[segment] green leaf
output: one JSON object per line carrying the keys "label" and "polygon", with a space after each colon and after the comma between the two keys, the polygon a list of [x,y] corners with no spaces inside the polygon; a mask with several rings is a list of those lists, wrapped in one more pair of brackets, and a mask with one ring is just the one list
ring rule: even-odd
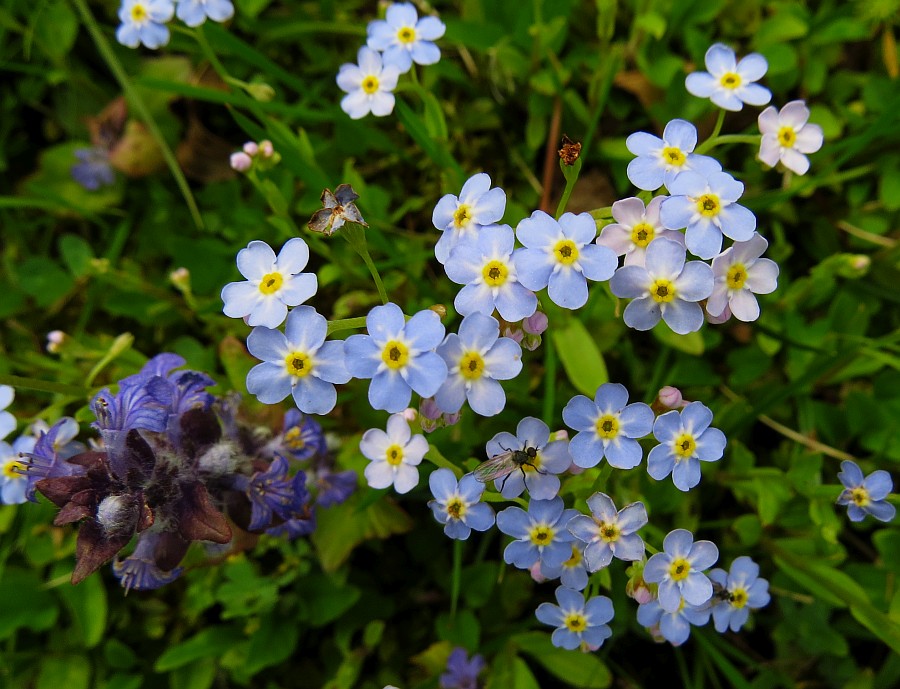
{"label": "green leaf", "polygon": [[47,56],[55,61],[59,61],[71,50],[77,36],[79,25],[76,15],[64,0],[53,0],[35,5],[41,10],[34,16],[34,34],[37,43]]}
{"label": "green leaf", "polygon": [[61,237],[59,244],[59,249],[65,264],[74,277],[80,277],[86,274],[90,268],[91,261],[95,256],[90,246],[82,237],[72,234],[67,234]]}
{"label": "green leaf", "polygon": [[143,676],[131,674],[115,673],[102,685],[102,689],[140,689],[143,684]]}
{"label": "green leaf", "polygon": [[435,629],[438,639],[449,642],[456,646],[461,646],[467,648],[479,648],[481,628],[478,620],[470,610],[459,610],[454,620],[448,613],[440,614],[435,623]]}
{"label": "green leaf", "polygon": [[74,619],[82,637],[82,642],[85,648],[94,648],[102,639],[106,628],[107,612],[107,600],[106,591],[100,577],[89,577],[78,586],[63,586],[58,591],[65,602]]}
{"label": "green leaf", "polygon": [[58,614],[57,602],[51,594],[43,588],[43,581],[33,572],[10,567],[3,571],[0,585],[0,640],[7,639],[18,629],[27,628],[37,632],[51,628],[57,620]]}
{"label": "green leaf", "polygon": [[81,655],[57,656],[47,654],[40,659],[40,673],[37,680],[36,689],[89,689],[91,677],[91,666],[87,658]]}
{"label": "green leaf", "polygon": [[662,343],[682,352],[690,355],[699,356],[705,352],[705,344],[700,332],[694,332],[684,335],[680,335],[674,332],[664,323],[652,329],[653,335]]}
{"label": "green leaf", "polygon": [[166,650],[156,661],[154,668],[157,672],[163,672],[181,667],[200,659],[220,656],[237,644],[244,640],[244,636],[239,630],[229,627],[218,626],[205,629],[189,639]]}
{"label": "green leaf", "polygon": [[216,664],[214,660],[210,659],[206,659],[194,663],[186,667],[179,668],[170,675],[170,685],[171,689],[208,689],[212,686],[216,673]]}
{"label": "green leaf", "polygon": [[512,640],[519,649],[530,656],[552,674],[568,684],[584,689],[604,689],[612,683],[611,673],[601,659],[595,655],[562,649],[553,646],[549,634],[541,632],[528,632],[514,636]]}
{"label": "green leaf", "polygon": [[309,622],[312,626],[323,626],[337,619],[357,602],[361,596],[361,592],[359,588],[341,583],[333,577],[326,575],[312,575],[303,579],[303,588],[310,595],[306,603]]}
{"label": "green leaf", "polygon": [[[296,620],[287,621],[276,618],[270,615],[260,620],[260,627],[251,638],[247,654],[247,661],[243,668],[249,677],[267,667],[277,665],[288,659],[295,649],[298,641],[299,633]],[[351,601],[350,605],[354,604],[360,595],[356,589],[356,596],[348,596]],[[318,596],[313,595],[311,601],[317,601]],[[340,611],[347,610],[347,606]]]}
{"label": "green leaf", "polygon": [[35,256],[25,259],[19,267],[20,274],[19,279],[23,291],[34,299],[38,306],[45,307],[50,305],[65,295],[73,286],[73,280],[58,264],[48,258]]}
{"label": "green leaf", "polygon": [[580,320],[572,319],[560,328],[550,329],[554,345],[570,382],[581,393],[593,397],[598,387],[610,380],[604,359],[594,340]]}

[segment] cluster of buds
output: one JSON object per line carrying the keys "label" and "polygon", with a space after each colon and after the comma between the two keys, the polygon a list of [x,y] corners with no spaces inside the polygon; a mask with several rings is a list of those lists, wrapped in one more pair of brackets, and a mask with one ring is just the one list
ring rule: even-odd
{"label": "cluster of buds", "polygon": [[502,335],[511,339],[520,344],[522,348],[530,351],[534,351],[541,345],[542,339],[541,334],[545,332],[548,326],[548,318],[546,314],[537,310],[534,314],[518,323],[504,323],[502,331]]}
{"label": "cluster of buds", "polygon": [[254,165],[259,169],[268,169],[280,162],[281,157],[274,149],[272,142],[268,140],[264,140],[258,143],[251,141],[244,144],[241,151],[233,153],[230,157],[230,164],[231,168],[238,172],[248,172]]}

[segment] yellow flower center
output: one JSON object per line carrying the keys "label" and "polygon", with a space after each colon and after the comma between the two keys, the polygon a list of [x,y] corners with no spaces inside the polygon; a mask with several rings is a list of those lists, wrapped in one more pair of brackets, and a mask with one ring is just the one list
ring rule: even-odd
{"label": "yellow flower center", "polygon": [[454,225],[458,228],[462,228],[468,225],[473,217],[473,213],[471,207],[466,204],[461,204],[453,214],[453,219]]}
{"label": "yellow flower center", "polygon": [[747,604],[749,596],[747,591],[744,589],[737,589],[731,592],[731,597],[730,601],[732,606],[736,608],[743,608]]}
{"label": "yellow flower center", "polygon": [[25,473],[21,473],[25,471],[25,464],[16,460],[9,460],[2,466],[2,475],[8,479],[18,480],[21,479],[25,479]]}
{"label": "yellow flower center", "polygon": [[704,217],[711,218],[717,215],[721,209],[721,204],[718,196],[710,193],[708,194],[704,194],[697,199],[696,206],[699,213]]}
{"label": "yellow flower center", "polygon": [[696,441],[692,435],[687,433],[683,433],[674,440],[673,449],[676,455],[676,459],[687,459],[693,456],[696,450]]}
{"label": "yellow flower center", "polygon": [[580,551],[573,544],[572,549],[572,556],[568,560],[563,563],[563,566],[569,568],[577,566],[581,563],[582,559],[582,555]]}
{"label": "yellow flower center", "polygon": [[414,28],[410,27],[401,27],[397,33],[397,37],[398,41],[402,44],[408,44],[413,43],[416,39],[416,33]]}
{"label": "yellow flower center", "polygon": [[617,541],[621,534],[620,529],[617,524],[613,523],[601,522],[599,525],[599,533],[600,537],[604,542],[609,543]]}
{"label": "yellow flower center", "polygon": [[407,365],[409,358],[409,348],[403,343],[395,340],[391,340],[386,344],[382,352],[382,359],[389,368],[396,370],[402,368]]}
{"label": "yellow flower center", "polygon": [[618,418],[615,416],[607,414],[599,417],[595,423],[595,429],[597,434],[604,439],[610,439],[614,438],[618,435],[620,426]]}
{"label": "yellow flower center", "polygon": [[361,87],[366,94],[371,95],[375,93],[379,90],[379,79],[373,75],[369,75],[362,80]]}
{"label": "yellow flower center", "polygon": [[653,239],[655,235],[655,230],[653,226],[645,222],[640,222],[632,227],[631,240],[637,247],[646,247]]}
{"label": "yellow flower center", "polygon": [[300,428],[295,426],[287,431],[284,436],[284,443],[290,448],[296,450],[300,450],[304,448],[306,444],[302,436]]}
{"label": "yellow flower center", "polygon": [[462,518],[465,513],[466,507],[464,502],[458,497],[454,497],[447,501],[446,508],[447,512],[450,517],[458,520]]}
{"label": "yellow flower center", "polygon": [[742,81],[741,77],[737,73],[731,72],[727,72],[720,77],[720,84],[724,87],[730,89],[736,89],[741,85]]}
{"label": "yellow flower center", "polygon": [[281,289],[284,279],[280,272],[273,272],[264,275],[259,285],[259,289],[262,294],[269,295],[274,293]]}
{"label": "yellow flower center", "polygon": [[748,277],[747,271],[744,265],[736,263],[729,268],[726,275],[726,283],[728,288],[736,290],[742,289]]}
{"label": "yellow flower center", "polygon": [[546,525],[540,525],[533,528],[530,534],[530,539],[533,544],[540,547],[541,546],[549,545],[553,541],[554,535],[554,530],[550,527]]}
{"label": "yellow flower center", "polygon": [[459,369],[462,376],[466,379],[472,381],[479,379],[483,376],[485,365],[484,358],[477,352],[471,351],[465,353],[460,360]]}
{"label": "yellow flower center", "polygon": [[783,147],[788,148],[793,147],[796,141],[796,132],[791,126],[782,126],[779,130],[777,136],[779,142]]}
{"label": "yellow flower center", "polygon": [[509,272],[507,265],[500,261],[496,260],[492,260],[483,267],[482,273],[485,283],[493,287],[502,285],[507,281]]}
{"label": "yellow flower center", "polygon": [[146,9],[143,4],[138,3],[131,8],[130,13],[131,18],[134,23],[140,23],[144,21],[148,18],[148,14]]}
{"label": "yellow flower center", "polygon": [[663,278],[659,278],[654,281],[649,290],[651,296],[657,303],[668,303],[674,300],[676,291],[672,282]]}
{"label": "yellow flower center", "polygon": [[671,563],[669,569],[670,578],[675,581],[680,581],[686,579],[690,573],[691,569],[690,562],[683,558],[675,558]]}
{"label": "yellow flower center", "polygon": [[403,448],[397,444],[393,444],[386,449],[385,458],[388,464],[392,466],[396,466],[400,465],[403,459]]}
{"label": "yellow flower center", "polygon": [[533,472],[538,470],[542,467],[542,462],[540,453],[536,451],[535,457],[529,459],[527,464],[523,464],[519,467],[524,471],[527,472]]}
{"label": "yellow flower center", "polygon": [[564,265],[570,265],[577,261],[579,254],[579,250],[573,241],[569,239],[559,240],[553,250],[553,251],[558,261]]}
{"label": "yellow flower center", "polygon": [[564,624],[569,631],[576,633],[581,633],[587,629],[587,621],[584,615],[579,612],[569,612],[564,619]]}
{"label": "yellow flower center", "polygon": [[285,358],[285,363],[286,369],[289,375],[302,378],[308,375],[312,371],[313,365],[312,359],[307,353],[297,351],[289,353]]}
{"label": "yellow flower center", "polygon": [[860,486],[850,490],[850,498],[858,507],[866,507],[871,501],[868,491],[864,487]]}
{"label": "yellow flower center", "polygon": [[682,167],[686,161],[686,155],[677,147],[668,146],[662,149],[662,157],[666,164],[676,167]]}

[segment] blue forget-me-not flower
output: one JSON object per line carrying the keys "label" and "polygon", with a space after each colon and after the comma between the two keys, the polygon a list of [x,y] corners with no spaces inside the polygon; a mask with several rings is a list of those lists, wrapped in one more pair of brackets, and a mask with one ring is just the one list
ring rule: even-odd
{"label": "blue forget-me-not flower", "polygon": [[571,556],[571,542],[576,538],[565,529],[570,519],[579,513],[573,509],[564,509],[563,498],[556,497],[550,500],[531,499],[527,512],[518,507],[509,507],[497,514],[497,525],[500,531],[515,538],[504,550],[504,561],[521,569],[527,569],[540,560],[542,567],[546,565],[551,568],[559,566]]}
{"label": "blue forget-me-not flower", "polygon": [[358,50],[358,64],[346,63],[341,66],[336,79],[338,86],[348,94],[341,99],[341,108],[353,119],[360,119],[370,113],[376,116],[387,116],[392,112],[395,104],[395,97],[392,92],[396,88],[400,71],[395,65],[383,64],[381,56],[378,52],[364,46]]}
{"label": "blue forget-me-not flower", "polygon": [[373,307],[366,319],[368,335],[353,335],[345,341],[346,362],[350,373],[356,378],[372,378],[367,398],[374,408],[398,413],[409,405],[412,390],[423,397],[432,397],[447,378],[448,370],[444,361],[434,350],[444,338],[445,329],[435,311],[426,310],[415,313],[407,323],[399,306],[390,304]]}
{"label": "blue forget-me-not flower", "polygon": [[367,29],[367,44],[369,48],[383,52],[383,58],[386,65],[394,65],[403,73],[408,72],[413,63],[424,65],[436,64],[440,58],[440,50],[434,42],[445,34],[446,26],[436,17],[430,16],[419,19],[414,5],[407,2],[395,3],[388,7],[385,20],[377,20],[370,23]]}
{"label": "blue forget-me-not flower", "polygon": [[663,608],[658,600],[654,599],[640,605],[637,612],[637,619],[640,624],[653,630],[653,635],[659,634],[674,646],[681,646],[690,636],[691,626],[703,626],[709,621],[710,613],[709,607],[704,604],[700,606],[691,605],[679,597],[681,602],[675,610],[668,611]]}
{"label": "blue forget-me-not flower", "polygon": [[544,624],[556,627],[551,637],[552,644],[557,647],[572,650],[579,648],[583,643],[592,648],[600,647],[613,633],[607,623],[613,619],[614,613],[612,602],[607,596],[595,596],[586,601],[581,592],[561,586],[557,588],[555,593],[558,605],[545,602],[539,605],[536,611],[536,618]]}
{"label": "blue forget-me-not flower", "polygon": [[848,506],[848,515],[851,521],[858,522],[863,520],[868,513],[880,521],[885,522],[891,521],[895,517],[896,511],[895,507],[886,500],[893,488],[891,476],[887,471],[877,470],[864,477],[863,473],[857,464],[848,460],[841,462],[841,471],[837,476],[846,489],[838,496],[837,504]]}
{"label": "blue forget-me-not flower", "polygon": [[773,167],[779,162],[796,174],[803,175],[809,170],[810,163],[806,155],[816,152],[822,147],[824,140],[822,127],[808,122],[810,111],[803,100],[795,100],[786,104],[780,111],[774,106],[769,106],[759,115],[758,124],[762,136],[760,144],[759,159],[766,164]]}
{"label": "blue forget-me-not flower", "polygon": [[736,203],[743,193],[744,185],[725,172],[715,172],[706,176],[686,171],[668,186],[672,195],[662,203],[660,215],[663,224],[670,229],[686,228],[685,239],[687,249],[700,258],[711,259],[721,251],[723,234],[736,241],[747,241],[752,237],[756,226],[756,217],[750,210]]}
{"label": "blue forget-me-not flower", "polygon": [[668,239],[658,238],[648,245],[644,266],[631,265],[620,267],[610,281],[610,289],[616,296],[633,299],[624,310],[623,319],[628,326],[640,330],[650,330],[662,319],[675,333],[682,334],[698,330],[703,325],[703,311],[697,302],[710,296],[713,288],[713,274],[710,266],[700,261],[685,262],[686,252],[683,246]]}
{"label": "blue forget-me-not flower", "polygon": [[191,27],[197,27],[204,23],[207,18],[216,22],[224,22],[230,19],[234,14],[234,7],[231,0],[178,0],[176,11],[176,16],[187,25]]}
{"label": "blue forget-me-not flower", "polygon": [[0,439],[4,438],[12,432],[16,427],[17,423],[15,418],[11,413],[5,410],[13,403],[15,392],[13,387],[7,385],[0,385]]}
{"label": "blue forget-me-not flower", "polygon": [[636,265],[641,266],[645,265],[646,247],[656,238],[664,238],[684,244],[684,235],[680,232],[663,228],[659,215],[660,207],[667,196],[656,196],[645,206],[641,199],[633,197],[615,201],[610,209],[615,222],[603,227],[596,243],[610,248],[619,256],[625,255],[624,265]]}
{"label": "blue forget-me-not flower", "polygon": [[719,429],[710,427],[713,417],[712,411],[700,402],[696,401],[685,406],[681,411],[673,410],[660,415],[654,423],[653,434],[660,443],[648,453],[648,472],[655,480],[662,480],[671,473],[674,484],[679,490],[688,491],[699,483],[701,475],[700,461],[711,462],[721,459],[726,443],[726,437]]}
{"label": "blue forget-me-not flower", "polygon": [[170,37],[170,33],[166,23],[171,20],[175,12],[175,7],[172,0],[123,0],[118,15],[121,23],[116,32],[116,37],[119,43],[131,48],[136,48],[142,44],[151,49],[155,49],[167,44]]}
{"label": "blue forget-me-not flower", "polygon": [[624,561],[638,561],[643,559],[645,547],[642,539],[636,532],[649,522],[644,503],[637,502],[627,505],[621,510],[617,510],[613,500],[606,494],[597,491],[587,501],[591,516],[579,514],[570,521],[567,528],[574,536],[587,544],[584,551],[584,555],[588,571],[593,572],[608,566],[614,557]]}
{"label": "blue forget-me-not flower", "polygon": [[492,317],[477,312],[465,317],[459,327],[459,334],[450,333],[436,350],[447,365],[448,376],[434,396],[437,407],[446,413],[457,413],[466,401],[475,413],[484,416],[492,416],[502,411],[506,403],[506,395],[498,380],[509,380],[518,375],[522,368],[520,345],[510,338],[500,337],[499,322]]}
{"label": "blue forget-me-not flower", "polygon": [[26,470],[27,459],[22,458],[21,453],[30,453],[33,449],[36,441],[35,437],[22,435],[10,445],[4,441],[0,441],[0,504],[20,504],[26,502],[28,485]]}
{"label": "blue forget-me-not flower", "polygon": [[778,265],[770,259],[761,258],[769,243],[759,234],[755,232],[749,241],[737,242],[713,259],[712,266],[715,281],[712,293],[707,303],[706,310],[711,316],[720,317],[727,312],[734,315],[737,319],[746,322],[755,321],[761,312],[755,294],[768,294],[776,290],[779,271]]}
{"label": "blue forget-me-not flower", "polygon": [[261,241],[253,241],[237,253],[237,268],[247,280],[227,284],[222,291],[221,296],[224,303],[223,312],[231,318],[247,318],[248,325],[276,328],[284,321],[289,307],[297,306],[312,297],[318,289],[316,274],[302,272],[309,260],[309,250],[305,241],[298,237],[290,240],[283,246],[277,257],[269,245]]}
{"label": "blue forget-me-not flower", "polygon": [[513,257],[514,231],[507,225],[491,225],[482,228],[477,234],[457,243],[445,264],[446,273],[453,282],[464,285],[454,300],[454,306],[461,315],[467,316],[476,312],[491,316],[496,308],[502,318],[509,322],[516,322],[532,316],[537,308],[537,296],[519,282]]}
{"label": "blue forget-me-not flower", "polygon": [[559,306],[570,309],[577,309],[586,304],[588,295],[587,279],[595,281],[608,280],[613,274],[618,264],[616,256],[610,248],[592,243],[597,233],[596,222],[588,213],[575,214],[565,213],[557,220],[539,209],[520,222],[516,229],[516,235],[525,248],[515,252],[513,257],[519,281],[527,288],[536,291],[547,287],[550,299]]}
{"label": "blue forget-me-not flower", "polygon": [[334,385],[348,382],[351,377],[345,365],[345,343],[341,341],[325,341],[328,321],[312,307],[302,306],[292,310],[288,316],[284,334],[277,330],[260,326],[251,331],[247,341],[248,352],[264,362],[257,365],[247,374],[247,390],[265,404],[275,404],[291,394],[300,411],[311,414],[326,414],[334,408],[338,396]]}
{"label": "blue forget-me-not flower", "polygon": [[621,469],[631,469],[638,465],[642,458],[642,450],[636,439],[647,435],[651,432],[655,417],[650,407],[642,402],[628,404],[628,391],[622,384],[604,383],[597,390],[593,401],[583,395],[574,396],[567,404],[562,413],[564,422],[578,432],[570,441],[569,450],[575,465],[584,468],[595,467],[604,456],[611,466]]}
{"label": "blue forget-me-not flower", "polygon": [[371,461],[364,472],[370,487],[377,489],[386,488],[392,485],[399,494],[407,493],[417,485],[419,479],[418,466],[430,447],[422,434],[412,435],[408,422],[402,414],[397,413],[390,416],[387,422],[386,432],[379,429],[369,429],[363,435],[359,445],[361,453]]}
{"label": "blue forget-me-not flower", "polygon": [[734,559],[729,573],[719,567],[708,572],[715,591],[711,610],[715,627],[718,632],[723,633],[729,629],[736,632],[748,621],[750,610],[766,606],[769,602],[768,581],[759,577],[759,567],[750,557],[742,556]]}
{"label": "blue forget-me-not flower", "polygon": [[682,597],[687,604],[699,606],[708,602],[713,594],[712,584],[707,576],[703,572],[714,564],[718,558],[718,548],[709,540],[694,541],[692,533],[685,529],[675,529],[666,536],[663,543],[664,552],[657,553],[650,557],[645,566],[643,576],[645,581],[659,584],[658,595],[660,604],[666,612],[677,612],[682,603]]}
{"label": "blue forget-me-not flower", "polygon": [[94,191],[103,186],[109,186],[115,183],[115,173],[109,161],[109,153],[107,149],[100,146],[96,147],[76,149],[74,153],[79,162],[73,165],[70,170],[72,178],[83,187],[90,191]]}
{"label": "blue forget-me-not flower", "polygon": [[722,170],[721,165],[714,158],[692,153],[697,143],[697,131],[693,124],[681,119],[674,119],[667,124],[661,138],[645,132],[635,132],[626,139],[626,145],[629,151],[638,157],[628,163],[627,172],[629,180],[640,189],[654,192],[664,184],[668,187],[672,181],[685,171],[693,171],[706,175]]}
{"label": "blue forget-me-not flower", "polygon": [[503,189],[497,187],[491,188],[491,178],[485,173],[476,173],[465,182],[459,196],[448,194],[440,198],[433,211],[432,219],[433,225],[443,233],[435,245],[435,255],[440,264],[446,264],[452,251],[461,240],[474,237],[483,227],[497,223],[503,216],[506,206],[506,195]]}
{"label": "blue forget-me-not flower", "polygon": [[521,495],[527,487],[531,499],[548,500],[556,496],[560,487],[560,481],[557,475],[567,470],[572,462],[568,449],[569,441],[564,439],[550,441],[550,429],[542,420],[532,417],[525,417],[518,423],[515,435],[504,431],[495,435],[486,443],[486,454],[491,458],[506,452],[534,448],[536,456],[504,478],[495,481],[495,486],[507,500]]}
{"label": "blue forget-me-not flower", "polygon": [[440,689],[478,689],[478,676],[485,667],[485,660],[481,655],[477,654],[468,659],[468,655],[465,649],[457,646],[450,654],[447,661],[446,672],[440,676]]}
{"label": "blue forget-me-not flower", "polygon": [[486,486],[470,474],[465,474],[458,482],[450,469],[440,468],[429,475],[429,485],[434,498],[428,504],[438,522],[445,525],[444,532],[451,539],[466,540],[473,529],[477,531],[487,531],[494,523],[495,519],[493,510],[488,504],[479,502]]}
{"label": "blue forget-me-not flower", "polygon": [[688,92],[697,97],[708,98],[716,105],[726,110],[733,111],[742,110],[744,103],[759,106],[767,104],[771,99],[771,92],[761,85],[754,83],[765,75],[768,65],[764,57],[757,53],[749,54],[738,62],[733,50],[724,44],[716,43],[707,50],[705,57],[706,72],[695,72],[687,76],[685,84]]}
{"label": "blue forget-me-not flower", "polygon": [[579,540],[574,540],[571,544],[571,557],[557,567],[543,564],[537,565],[541,576],[549,580],[559,579],[562,586],[576,590],[582,590],[587,586],[589,579],[587,564],[583,554],[587,544]]}

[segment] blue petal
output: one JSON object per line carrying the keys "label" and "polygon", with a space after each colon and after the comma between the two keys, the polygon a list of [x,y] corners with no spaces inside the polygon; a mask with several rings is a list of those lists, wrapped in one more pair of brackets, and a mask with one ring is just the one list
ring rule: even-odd
{"label": "blue petal", "polygon": [[597,438],[596,434],[590,431],[584,431],[575,435],[569,443],[569,452],[573,459],[575,465],[582,468],[591,468],[597,465],[603,457],[605,453],[605,449],[602,441]]}
{"label": "blue petal", "polygon": [[358,334],[349,336],[344,342],[344,348],[346,359],[346,366],[351,375],[357,378],[370,378],[375,375],[380,364],[380,351],[370,336]]}
{"label": "blue petal", "polygon": [[548,295],[552,301],[563,308],[574,309],[580,308],[587,302],[588,292],[586,279],[580,272],[570,267],[564,267],[549,276]]}
{"label": "blue petal", "polygon": [[549,428],[542,420],[532,417],[525,417],[517,424],[516,435],[523,447],[529,447],[543,448],[547,443],[549,439]]}
{"label": "blue petal", "polygon": [[545,624],[556,627],[563,625],[565,616],[562,610],[556,605],[544,602],[539,605],[535,613],[538,620]]}
{"label": "blue petal", "polygon": [[383,305],[377,306],[370,310],[366,318],[366,322],[368,334],[377,342],[385,342],[397,337],[404,327],[405,323],[402,310],[394,302]]}
{"label": "blue petal", "polygon": [[465,516],[465,522],[473,529],[479,531],[485,531],[491,528],[495,521],[494,513],[491,507],[484,503],[477,503],[469,507]]}
{"label": "blue petal", "polygon": [[284,366],[266,362],[253,367],[247,375],[247,391],[254,395],[264,404],[274,404],[279,402],[291,393],[291,384],[290,377],[286,375]]}
{"label": "blue petal", "polygon": [[567,650],[573,650],[579,647],[581,643],[581,635],[570,631],[566,628],[558,628],[551,634],[551,643],[555,646]]}
{"label": "blue petal", "polygon": [[302,352],[318,349],[324,343],[327,332],[327,320],[312,307],[308,306],[297,306],[288,314],[285,329],[285,335],[291,346]]}
{"label": "blue petal", "polygon": [[483,352],[489,349],[497,340],[499,336],[499,322],[488,315],[474,314],[464,318],[459,326],[458,335],[465,349],[472,349]]}
{"label": "blue petal", "polygon": [[629,438],[641,438],[651,433],[655,418],[652,409],[647,405],[643,403],[635,403],[625,407],[621,412],[619,417],[620,429],[621,434]]}
{"label": "blue petal", "polygon": [[635,440],[620,437],[607,445],[605,453],[608,463],[612,466],[619,469],[626,470],[631,469],[639,465],[643,456],[643,452],[639,443]]}
{"label": "blue petal", "polygon": [[334,385],[311,375],[299,380],[293,388],[292,395],[297,406],[303,413],[312,414],[326,414],[334,408],[337,398]]}
{"label": "blue petal", "polygon": [[645,132],[635,132],[627,137],[626,142],[627,149],[633,154],[639,156],[652,156],[657,151],[665,146],[665,142],[660,138]]}
{"label": "blue petal", "polygon": [[884,522],[888,522],[894,519],[896,512],[895,506],[885,501],[875,501],[866,506],[865,510],[874,517],[880,521]]}
{"label": "blue petal", "polygon": [[497,514],[496,519],[497,526],[500,531],[516,539],[524,539],[528,538],[532,520],[526,512],[520,508],[516,507],[508,507]]}
{"label": "blue petal", "polygon": [[433,472],[429,477],[429,486],[433,495],[437,500],[445,502],[451,496],[457,492],[458,483],[452,471],[446,468],[440,468]]}
{"label": "blue petal", "polygon": [[709,427],[713,419],[713,414],[711,410],[700,402],[690,402],[681,412],[681,419],[682,425],[686,432],[699,436]]}
{"label": "blue petal", "polygon": [[269,362],[277,362],[283,366],[283,361],[290,349],[285,337],[280,331],[262,326],[257,326],[251,332],[247,340],[247,346],[249,353],[258,359]]}
{"label": "blue petal", "polygon": [[693,534],[686,529],[673,529],[664,539],[663,546],[665,553],[674,558],[688,558],[694,543]]}
{"label": "blue petal", "polygon": [[490,317],[495,308],[494,293],[486,283],[481,284],[469,284],[462,288],[454,300],[454,308],[463,316],[469,316],[475,313],[480,313]]}
{"label": "blue petal", "polygon": [[494,298],[494,302],[501,317],[510,322],[516,322],[529,317],[535,313],[538,303],[536,295],[519,282],[508,283],[498,290]]}
{"label": "blue petal", "polygon": [[707,602],[711,599],[713,592],[713,588],[711,583],[707,577],[701,573],[692,571],[681,583],[681,587],[682,595],[687,603],[699,606]]}
{"label": "blue petal", "polygon": [[419,350],[432,350],[438,346],[445,337],[445,329],[437,313],[429,309],[418,312],[412,316],[405,326],[405,334],[408,339],[410,347]]}
{"label": "blue petal", "polygon": [[405,376],[409,386],[422,397],[431,397],[436,393],[448,376],[447,366],[443,359],[434,352],[426,352],[412,359],[404,370]]}
{"label": "blue petal", "polygon": [[678,646],[685,642],[690,636],[690,625],[681,615],[675,614],[663,614],[660,620],[660,631],[667,640],[674,645]]}
{"label": "blue petal", "polygon": [[643,559],[645,551],[644,541],[636,534],[629,534],[618,537],[620,538],[612,545],[615,556],[619,559],[626,561],[638,561]]}
{"label": "blue petal", "polygon": [[540,290],[547,286],[553,269],[553,264],[547,252],[541,248],[525,248],[514,250],[512,258],[519,282],[528,289],[534,291]]}
{"label": "blue petal", "polygon": [[595,404],[587,397],[583,395],[575,395],[566,405],[563,410],[562,414],[564,422],[571,428],[577,431],[588,431],[593,432],[596,419],[598,415],[598,410]]}
{"label": "blue petal", "polygon": [[[680,195],[675,195],[665,199],[661,205],[660,212],[660,219],[663,226],[669,229],[676,230],[687,227],[694,215],[696,208],[694,203],[689,200],[686,196]],[[682,176],[688,173],[682,173]]]}
{"label": "blue petal", "polygon": [[659,321],[662,315],[659,304],[649,297],[636,299],[628,304],[623,313],[623,321],[630,327],[640,331],[646,331],[652,329]]}
{"label": "blue petal", "polygon": [[[719,218],[721,223],[721,230],[724,235],[736,241],[747,241],[752,238],[757,224],[755,215],[745,207],[736,203],[732,203],[722,208],[719,214]],[[712,258],[708,257],[701,256],[701,258]]]}
{"label": "blue petal", "polygon": [[535,210],[531,216],[520,221],[516,229],[516,236],[525,247],[535,249],[544,249],[563,236],[562,228],[554,218],[543,211]]}
{"label": "blue petal", "polygon": [[863,482],[863,486],[868,492],[871,500],[876,501],[884,500],[893,489],[893,485],[891,477],[887,471],[881,470],[877,470],[868,475]]}
{"label": "blue petal", "polygon": [[506,397],[501,385],[496,380],[485,378],[473,382],[468,391],[466,396],[470,406],[475,413],[485,417],[497,415],[506,405]]}
{"label": "blue petal", "polygon": [[602,625],[612,620],[614,616],[614,611],[612,602],[607,596],[595,596],[584,602],[584,612],[588,618],[588,622],[591,627]]}
{"label": "blue petal", "polygon": [[864,481],[864,476],[859,466],[855,463],[845,459],[841,464],[842,471],[838,473],[837,477],[846,488],[853,488],[862,485]]}
{"label": "blue petal", "polygon": [[672,472],[673,484],[680,490],[686,492],[698,484],[701,477],[701,473],[699,461],[695,457],[691,457],[685,460],[680,460],[675,462]]}
{"label": "blue petal", "polygon": [[375,374],[369,387],[368,396],[369,401],[373,408],[395,413],[400,412],[408,406],[411,398],[411,389],[404,379],[396,372],[386,370]]}
{"label": "blue petal", "polygon": [[663,320],[674,332],[682,335],[699,330],[704,320],[702,308],[697,304],[676,299],[668,304],[668,306],[662,315]]}
{"label": "blue petal", "polygon": [[628,178],[637,188],[648,191],[654,191],[660,188],[664,182],[665,170],[661,164],[657,156],[642,155],[630,161],[627,167],[626,172]]}
{"label": "blue petal", "polygon": [[609,280],[616,271],[618,264],[618,260],[616,255],[612,250],[607,247],[594,244],[588,244],[580,250],[579,262],[581,265],[583,274],[589,279],[595,281],[602,281]]}
{"label": "blue petal", "polygon": [[696,457],[703,461],[717,461],[722,457],[727,440],[723,432],[715,428],[709,428],[697,439],[697,446],[695,452]]}
{"label": "blue petal", "polygon": [[615,296],[623,298],[639,298],[648,294],[648,286],[651,280],[647,271],[643,266],[629,265],[618,269],[610,280],[609,285],[611,290]]}
{"label": "blue petal", "polygon": [[689,153],[693,151],[697,143],[697,131],[694,125],[687,121],[682,119],[674,119],[667,123],[663,133],[663,139],[668,145],[676,147],[685,153]]}

